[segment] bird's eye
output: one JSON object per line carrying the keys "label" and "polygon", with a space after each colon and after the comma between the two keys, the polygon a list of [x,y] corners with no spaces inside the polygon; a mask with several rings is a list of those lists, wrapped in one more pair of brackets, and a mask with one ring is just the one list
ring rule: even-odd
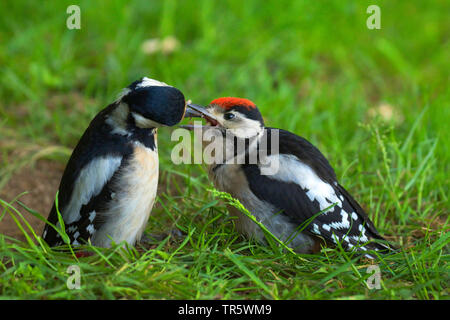
{"label": "bird's eye", "polygon": [[235,118],[235,114],[231,113],[225,113],[224,115],[224,119],[226,120],[230,120],[234,118]]}

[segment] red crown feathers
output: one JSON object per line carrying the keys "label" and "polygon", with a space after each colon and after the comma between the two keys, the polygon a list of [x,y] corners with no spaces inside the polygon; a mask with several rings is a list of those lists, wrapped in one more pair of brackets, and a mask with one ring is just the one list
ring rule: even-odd
{"label": "red crown feathers", "polygon": [[249,110],[256,108],[256,105],[251,101],[247,99],[242,98],[230,97],[223,97],[214,100],[209,104],[214,104],[219,106],[224,109],[228,109],[234,106],[242,106]]}

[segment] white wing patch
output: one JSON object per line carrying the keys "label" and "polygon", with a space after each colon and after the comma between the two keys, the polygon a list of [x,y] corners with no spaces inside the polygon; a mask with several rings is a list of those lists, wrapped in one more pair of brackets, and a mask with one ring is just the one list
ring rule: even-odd
{"label": "white wing patch", "polygon": [[98,158],[92,161],[81,170],[80,174],[75,183],[75,187],[72,193],[71,198],[68,204],[63,210],[62,214],[66,224],[72,223],[80,219],[80,210],[82,206],[88,204],[91,198],[99,194],[107,182],[113,175],[120,165],[123,157],[117,156],[115,157],[106,157]]}
{"label": "white wing patch", "polygon": [[[324,223],[319,226],[315,223],[313,225],[313,232],[318,235],[321,235],[319,227],[328,232],[333,233],[333,230],[340,230],[345,231],[351,228],[351,221],[357,221],[358,215],[354,212],[348,213],[341,207],[344,200],[343,195],[337,196],[332,186],[319,178],[312,168],[302,162],[296,157],[292,155],[279,155],[280,162],[279,171],[274,175],[270,177],[285,182],[292,182],[298,184],[302,189],[307,190],[306,194],[311,201],[318,201],[321,210],[324,210],[334,203],[340,208],[340,215],[336,215],[336,221],[326,224]],[[360,223],[358,227],[360,234],[356,236],[354,235],[350,236],[344,235],[342,240],[350,244],[350,239],[362,243],[369,241],[367,234],[367,229]],[[336,233],[332,238],[332,242],[337,242],[335,238],[340,239]],[[334,211],[334,206],[323,213],[326,214]],[[274,157],[278,155],[273,155],[269,157]],[[337,181],[333,183],[337,186]],[[338,220],[340,216],[340,221]]]}
{"label": "white wing patch", "polygon": [[[274,175],[270,177],[285,182],[292,182],[298,184],[303,189],[308,190],[306,194],[311,201],[312,202],[316,200],[319,204],[321,211],[329,207],[334,203],[337,203],[337,206],[342,207],[342,201],[337,196],[332,186],[319,178],[312,168],[302,162],[296,157],[292,155],[279,155],[279,159],[280,164],[278,172]],[[327,212],[334,212],[334,207],[326,211]],[[278,155],[272,155],[267,158],[277,157]]]}

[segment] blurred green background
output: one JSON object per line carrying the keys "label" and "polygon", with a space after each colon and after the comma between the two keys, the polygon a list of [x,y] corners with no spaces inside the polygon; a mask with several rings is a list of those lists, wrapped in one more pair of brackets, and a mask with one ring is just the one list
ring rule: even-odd
{"label": "blurred green background", "polygon": [[[399,243],[411,243],[424,237],[422,229],[438,231],[448,225],[450,92],[449,87],[450,63],[450,1],[337,1],[259,1],[255,0],[219,1],[8,1],[0,1],[0,188],[20,165],[31,159],[43,156],[64,164],[89,122],[97,112],[114,100],[123,87],[144,75],[174,85],[196,103],[205,104],[220,96],[237,96],[251,99],[260,107],[268,126],[284,128],[303,136],[319,147],[336,169],[338,177],[365,207],[382,233]],[[168,178],[169,172],[198,176],[207,184],[206,175],[200,166],[174,166],[170,160],[170,151],[175,142],[170,142],[170,129],[162,129],[159,136],[162,181],[168,186],[160,196],[168,200],[171,187],[177,196],[186,196],[182,183],[176,187]],[[81,8],[81,30],[70,30],[66,27],[67,7],[75,3]],[[369,30],[365,24],[369,16],[365,9],[374,3],[381,8],[381,30]],[[427,234],[424,246],[440,237],[440,233]],[[189,196],[207,194],[205,189],[189,189]],[[191,211],[177,208],[171,212]],[[156,214],[165,212],[158,206]]]}
{"label": "blurred green background", "polygon": [[[69,30],[66,26],[68,1],[37,2],[19,1],[2,1],[0,28],[0,110],[2,139],[43,145],[52,144],[73,147],[94,115],[113,100],[123,87],[142,76],[158,79],[178,87],[194,102],[204,104],[219,96],[239,96],[251,99],[260,107],[269,126],[280,127],[304,136],[319,146],[336,166],[338,176],[344,174],[340,168],[354,168],[354,161],[364,163],[364,171],[376,171],[381,155],[379,146],[366,144],[370,136],[361,126],[374,124],[379,118],[389,125],[385,132],[394,135],[400,144],[409,137],[412,143],[402,149],[402,153],[425,153],[433,147],[431,140],[438,139],[432,180],[448,181],[450,100],[448,86],[450,67],[449,57],[450,5],[448,1],[266,1],[168,1],[77,1],[81,11],[81,30]],[[370,4],[379,4],[381,11],[381,30],[369,30],[366,25],[369,14],[365,11]],[[13,143],[8,143],[9,150],[19,147]],[[169,137],[168,132],[162,132],[163,137]],[[420,120],[410,132],[419,116]]]}
{"label": "blurred green background", "polygon": [[[215,97],[226,95],[244,96],[256,101],[272,125],[281,125],[291,130],[298,129],[299,133],[319,134],[322,125],[332,129],[322,139],[331,139],[336,143],[350,143],[355,136],[358,121],[362,121],[368,109],[383,102],[390,104],[405,117],[398,130],[407,130],[422,109],[428,106],[430,110],[422,124],[428,127],[427,133],[434,136],[446,130],[448,117],[449,41],[449,18],[450,6],[448,1],[321,1],[222,1],[81,1],[77,2],[81,10],[81,30],[67,30],[66,25],[66,9],[73,1],[36,2],[20,1],[2,1],[0,8],[2,15],[0,26],[0,63],[2,72],[0,92],[0,112],[4,124],[18,127],[31,139],[41,139],[45,136],[63,144],[73,144],[90,118],[101,108],[112,100],[120,89],[143,75],[163,80],[180,88],[189,98],[205,104]],[[178,42],[178,47],[169,54],[159,51],[149,55],[142,51],[143,42],[152,38],[162,39],[172,35]],[[381,30],[369,30],[366,26],[366,9],[372,3],[381,7]],[[58,101],[48,101],[56,95],[62,96]]]}

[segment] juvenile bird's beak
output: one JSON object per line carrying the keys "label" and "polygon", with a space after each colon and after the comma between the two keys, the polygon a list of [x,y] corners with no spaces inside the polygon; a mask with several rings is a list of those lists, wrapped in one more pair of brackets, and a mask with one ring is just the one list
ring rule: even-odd
{"label": "juvenile bird's beak", "polygon": [[215,120],[215,117],[211,114],[202,106],[196,104],[188,103],[186,109],[185,118],[190,117],[188,118],[197,117],[204,118],[208,120],[208,119]]}
{"label": "juvenile bird's beak", "polygon": [[[204,118],[211,126],[215,126],[219,123],[218,122],[215,116],[210,113],[202,106],[196,104],[188,103],[186,109],[185,116],[183,117],[188,118]],[[181,125],[180,127],[187,129],[191,129],[194,127],[191,125]]]}
{"label": "juvenile bird's beak", "polygon": [[197,111],[197,108],[205,109],[199,106],[196,108],[197,105],[192,104],[188,103],[186,109],[185,113],[184,118],[191,118],[198,117],[202,117],[202,113],[199,111]]}

